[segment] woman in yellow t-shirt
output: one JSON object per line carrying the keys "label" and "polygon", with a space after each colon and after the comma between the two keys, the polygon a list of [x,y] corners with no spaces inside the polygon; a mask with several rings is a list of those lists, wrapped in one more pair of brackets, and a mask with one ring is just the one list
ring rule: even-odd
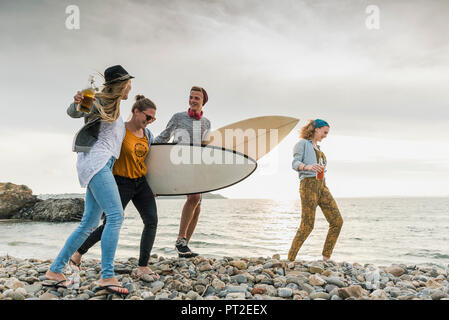
{"label": "woman in yellow t-shirt", "polygon": [[[151,131],[145,127],[156,120],[156,106],[150,99],[146,98],[142,95],[136,95],[136,101],[132,108],[132,117],[129,121],[125,123],[126,133],[121,148],[120,156],[115,163],[113,169],[113,174],[117,183],[122,203],[124,209],[131,200],[139,213],[144,223],[144,227],[141,238],[139,262],[138,268],[132,272],[137,278],[147,273],[157,279],[160,277],[148,267],[148,264],[156,233],[158,219],[157,214],[157,209],[154,195],[145,178],[147,171],[145,160],[149,153],[151,145],[154,139]],[[106,220],[105,219],[103,224],[93,231],[77,251],[73,254],[70,260],[72,268],[79,268],[82,256],[96,243],[100,241]]]}

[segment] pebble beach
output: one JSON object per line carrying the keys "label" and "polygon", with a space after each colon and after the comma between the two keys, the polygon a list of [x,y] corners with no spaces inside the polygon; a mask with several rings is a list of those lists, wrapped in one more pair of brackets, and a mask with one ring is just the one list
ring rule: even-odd
{"label": "pebble beach", "polygon": [[199,256],[190,259],[152,255],[148,266],[160,276],[159,280],[146,274],[139,278],[135,276],[138,261],[134,258],[115,261],[115,272],[118,279],[130,292],[125,298],[104,290],[98,290],[101,267],[99,259],[83,259],[80,270],[72,271],[68,265],[64,272],[67,278],[73,282],[66,288],[50,288],[41,286],[45,279],[45,274],[52,262],[51,260],[25,259],[4,256],[0,256],[0,300],[187,300],[449,300],[449,268],[434,266],[400,265],[378,266],[368,264],[328,261],[295,261],[281,260],[279,255],[275,253],[272,257],[246,258],[224,257],[220,259]]}

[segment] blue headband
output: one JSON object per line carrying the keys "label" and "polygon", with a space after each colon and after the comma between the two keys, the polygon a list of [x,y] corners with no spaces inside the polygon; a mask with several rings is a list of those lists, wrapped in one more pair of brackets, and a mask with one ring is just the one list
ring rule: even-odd
{"label": "blue headband", "polygon": [[314,127],[316,128],[320,128],[325,126],[329,126],[330,127],[328,123],[325,121],[320,119],[316,119],[315,121],[314,119]]}

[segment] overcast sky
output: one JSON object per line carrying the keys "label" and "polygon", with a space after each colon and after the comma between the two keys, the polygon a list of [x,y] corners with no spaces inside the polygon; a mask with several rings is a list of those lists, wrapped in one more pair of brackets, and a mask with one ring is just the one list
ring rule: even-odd
{"label": "overcast sky", "polygon": [[[189,89],[193,85],[205,86],[210,97],[204,110],[214,129],[244,119],[264,115],[285,115],[301,118],[299,125],[274,151],[259,162],[259,170],[245,181],[219,192],[226,196],[244,198],[299,198],[297,174],[291,169],[292,149],[298,138],[298,130],[308,119],[323,118],[331,124],[330,135],[320,144],[329,161],[327,182],[335,197],[368,196],[449,196],[449,36],[449,1],[364,1],[360,0],[322,1],[318,0],[162,1],[33,1],[0,1],[1,114],[0,119],[0,181],[29,185],[35,194],[48,193],[83,192],[79,185],[75,168],[76,154],[71,151],[73,135],[82,126],[82,121],[69,118],[65,113],[76,91],[85,85],[88,75],[119,63],[135,76],[131,95],[144,94],[158,104],[157,121],[149,127],[156,135],[162,130],[173,113],[186,110]],[[80,10],[80,30],[69,30],[66,26],[68,5],[77,5]],[[365,22],[372,15],[365,10],[369,4],[379,7],[379,29],[368,29]],[[131,99],[121,103],[124,120],[130,115]]]}

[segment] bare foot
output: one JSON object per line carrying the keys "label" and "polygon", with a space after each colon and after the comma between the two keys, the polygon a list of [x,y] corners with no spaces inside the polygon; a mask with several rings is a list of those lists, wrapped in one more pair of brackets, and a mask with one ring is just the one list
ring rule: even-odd
{"label": "bare foot", "polygon": [[81,267],[80,267],[82,256],[77,250],[71,257],[69,261],[69,264],[73,271],[78,272],[80,271]]}
{"label": "bare foot", "polygon": [[101,287],[107,287],[109,286],[108,290],[111,291],[113,291],[120,294],[128,294],[128,290],[121,285],[115,277],[111,277],[113,278],[101,279],[100,278],[99,285]]}
{"label": "bare foot", "polygon": [[160,278],[160,276],[156,273],[152,271],[149,267],[140,267],[140,265],[135,273],[135,274],[137,278],[140,278],[142,275],[147,274],[151,276],[156,280]]}
{"label": "bare foot", "polygon": [[66,282],[60,284],[63,286],[66,286],[70,284],[70,281],[69,283],[63,273],[56,273],[50,270],[48,270],[45,275],[46,279],[48,280],[52,280],[58,282],[64,281]]}
{"label": "bare foot", "polygon": [[78,251],[74,251],[76,252],[71,256],[71,258],[76,264],[80,264],[81,262],[82,256]]}

